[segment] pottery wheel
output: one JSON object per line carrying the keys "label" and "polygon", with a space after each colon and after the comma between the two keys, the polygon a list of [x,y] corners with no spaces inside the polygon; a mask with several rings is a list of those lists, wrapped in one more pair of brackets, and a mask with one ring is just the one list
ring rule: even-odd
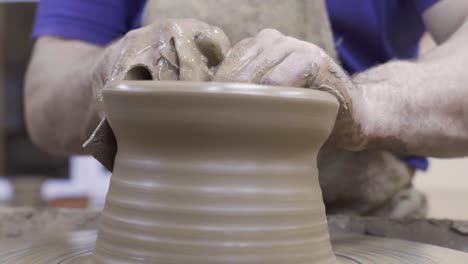
{"label": "pottery wheel", "polygon": [[339,106],[338,101],[328,93],[306,89],[242,84],[133,81],[107,87],[103,92],[106,117],[119,145],[111,181],[100,223],[98,237],[96,231],[65,233],[13,242],[0,242],[0,263],[5,264],[131,264],[137,263],[206,264],[232,263],[237,264],[354,264],[434,264],[439,263],[468,264],[468,254],[448,249],[405,241],[357,235],[332,235],[330,240],[316,162],[316,154],[332,130]]}
{"label": "pottery wheel", "polygon": [[[435,264],[439,263],[462,264],[468,263],[468,254],[463,252],[430,245],[400,240],[350,234],[332,234],[332,242],[337,260],[337,264],[350,264],[354,263],[369,264],[377,263],[382,264]],[[97,235],[97,231],[82,231],[47,237],[38,237],[31,239],[5,243],[0,243],[0,261],[4,264],[92,264],[90,257],[95,245]]]}

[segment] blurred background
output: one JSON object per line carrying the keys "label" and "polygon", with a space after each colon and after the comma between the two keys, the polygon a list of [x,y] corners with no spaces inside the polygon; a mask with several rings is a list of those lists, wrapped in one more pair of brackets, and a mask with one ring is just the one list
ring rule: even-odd
{"label": "blurred background", "polygon": [[[68,158],[62,158],[52,157],[42,152],[33,145],[28,138],[23,118],[23,105],[22,101],[23,81],[27,63],[31,52],[32,43],[29,36],[34,18],[35,1],[0,1],[0,161],[0,205],[70,207],[77,208],[94,207],[99,208],[103,205],[109,182],[110,174],[92,158],[85,156],[79,156]],[[440,160],[432,158],[429,172],[419,172],[415,181],[416,187],[428,195],[430,206],[429,216],[439,218],[468,219],[468,212],[466,204],[468,200],[468,159]],[[427,52],[435,45],[427,34],[421,41],[421,53]]]}

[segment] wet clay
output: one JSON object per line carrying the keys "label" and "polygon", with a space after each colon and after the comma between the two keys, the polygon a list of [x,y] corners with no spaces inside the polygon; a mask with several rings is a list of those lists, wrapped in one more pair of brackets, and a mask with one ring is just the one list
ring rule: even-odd
{"label": "wet clay", "polygon": [[324,92],[297,88],[274,87],[246,84],[135,81],[122,83],[104,90],[105,110],[119,145],[115,166],[97,236],[95,232],[78,232],[0,244],[0,261],[5,264],[79,264],[181,263],[192,264],[229,263],[282,264],[286,263],[343,264],[347,263],[418,264],[439,263],[468,264],[468,255],[457,251],[409,242],[354,235],[340,235],[333,238],[334,252],[331,245],[318,178],[316,160],[318,151],[331,131],[338,109],[338,103],[334,96]]}

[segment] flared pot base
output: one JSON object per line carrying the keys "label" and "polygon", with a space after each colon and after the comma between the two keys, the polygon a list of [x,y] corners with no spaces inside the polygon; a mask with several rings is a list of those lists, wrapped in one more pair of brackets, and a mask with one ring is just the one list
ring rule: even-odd
{"label": "flared pot base", "polygon": [[[402,264],[406,263],[419,264],[440,264],[444,263],[457,264],[464,264],[468,263],[468,254],[458,251],[430,245],[406,241],[350,234],[332,234],[332,243],[338,264],[353,264],[357,263],[366,264],[371,264],[375,263],[384,264]],[[32,239],[27,239],[5,243],[7,242],[0,243],[0,263],[5,264],[95,264],[91,258],[91,255],[94,249],[97,231],[84,231],[82,232],[66,233],[51,237],[38,236]],[[134,263],[140,263],[136,259]]]}

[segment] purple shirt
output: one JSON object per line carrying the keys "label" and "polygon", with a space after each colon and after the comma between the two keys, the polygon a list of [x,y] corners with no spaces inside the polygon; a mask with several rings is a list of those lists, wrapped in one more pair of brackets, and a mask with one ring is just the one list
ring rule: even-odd
{"label": "purple shirt", "polygon": [[76,39],[100,45],[106,45],[125,34],[132,29],[140,27],[142,12],[147,0],[41,0],[38,5],[32,36],[35,38],[46,35],[58,36],[72,39]]}
{"label": "purple shirt", "polygon": [[[419,41],[425,29],[422,20],[422,13],[439,0],[325,0],[330,19],[336,47],[344,68],[351,74],[365,70],[375,65],[387,62],[392,59],[411,59],[417,57]],[[130,30],[137,28],[141,25],[141,19],[146,0],[41,0],[38,7],[33,32],[33,38],[48,35],[80,40],[100,45],[106,45],[122,36]],[[428,162],[424,157],[410,156],[402,159],[411,166],[418,169],[427,170]]]}

